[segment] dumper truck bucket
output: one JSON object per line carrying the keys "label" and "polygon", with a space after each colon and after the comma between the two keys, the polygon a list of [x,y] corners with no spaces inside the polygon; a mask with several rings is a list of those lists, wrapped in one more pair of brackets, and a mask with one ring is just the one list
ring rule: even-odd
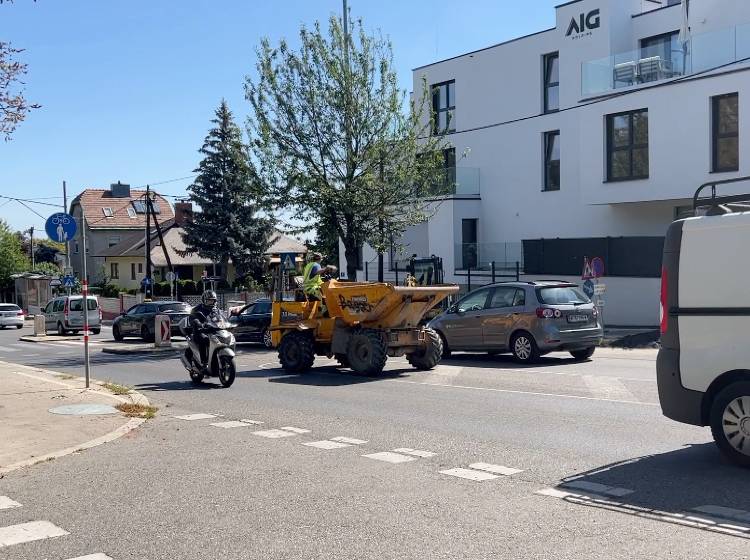
{"label": "dumper truck bucket", "polygon": [[348,325],[360,325],[370,328],[387,329],[414,328],[419,324],[427,312],[451,294],[458,293],[459,288],[455,285],[420,287],[402,287],[384,283],[346,283],[332,280],[322,286],[322,290],[330,316],[338,318]]}

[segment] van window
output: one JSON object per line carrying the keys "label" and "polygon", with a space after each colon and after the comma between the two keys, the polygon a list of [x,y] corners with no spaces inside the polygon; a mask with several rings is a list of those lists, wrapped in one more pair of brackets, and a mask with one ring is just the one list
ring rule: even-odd
{"label": "van window", "polygon": [[577,287],[571,286],[556,287],[542,288],[537,289],[538,298],[541,303],[549,305],[579,304],[590,303],[590,299]]}
{"label": "van window", "polygon": [[[71,299],[69,309],[72,311],[82,311],[82,299]],[[96,299],[92,298],[88,298],[87,307],[89,311],[98,309],[98,303]]]}
{"label": "van window", "polygon": [[62,300],[56,300],[54,303],[54,312],[62,312],[64,309],[64,301]]}

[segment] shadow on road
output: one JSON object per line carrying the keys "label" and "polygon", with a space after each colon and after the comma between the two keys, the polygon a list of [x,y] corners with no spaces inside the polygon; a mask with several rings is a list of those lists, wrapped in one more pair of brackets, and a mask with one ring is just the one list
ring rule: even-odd
{"label": "shadow on road", "polygon": [[563,354],[541,357],[535,364],[521,364],[515,361],[511,355],[505,354],[491,356],[485,353],[480,354],[472,353],[467,353],[463,354],[454,354],[449,358],[442,359],[441,364],[469,368],[473,367],[478,368],[507,369],[526,369],[531,370],[585,363],[593,360],[587,360],[583,361],[574,359],[569,355]]}
{"label": "shadow on road", "polygon": [[140,391],[187,391],[185,390],[200,391],[218,389],[223,389],[218,380],[210,379],[201,383],[197,384],[188,379],[187,381],[178,381],[160,382],[137,384],[134,388]]}
{"label": "shadow on road", "polygon": [[[722,457],[713,442],[688,446],[668,453],[646,456],[609,465],[564,479],[555,489],[595,499],[583,500],[582,505],[605,507],[636,515],[656,515],[672,522],[682,522],[684,514],[702,519],[714,519],[716,524],[726,523],[746,528],[750,537],[750,513],[743,518],[743,512],[750,512],[750,487],[747,483],[749,471],[731,464]],[[626,489],[634,491],[625,495],[618,495],[617,489]],[[707,526],[698,528],[712,529],[710,522]],[[605,487],[616,490],[609,492]]]}
{"label": "shadow on road", "polygon": [[[414,372],[410,369],[398,369],[388,370],[377,376],[371,376],[357,375],[348,369],[331,366],[323,366],[312,370],[308,373],[300,374],[286,374],[282,369],[265,370],[269,373],[275,373],[268,382],[313,386],[341,386],[354,385],[401,378],[407,373]],[[260,372],[253,372],[252,376]]]}

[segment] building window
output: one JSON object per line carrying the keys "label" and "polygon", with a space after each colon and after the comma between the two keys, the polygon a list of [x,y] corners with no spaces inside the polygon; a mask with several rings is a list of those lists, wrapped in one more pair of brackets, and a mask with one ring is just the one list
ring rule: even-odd
{"label": "building window", "polygon": [[136,265],[135,263],[131,263],[131,280],[136,280]]}
{"label": "building window", "polygon": [[544,56],[544,113],[554,112],[559,110],[559,53],[555,52]]}
{"label": "building window", "polygon": [[461,268],[465,270],[471,268],[477,268],[479,261],[478,232],[478,219],[462,219],[462,235]]}
{"label": "building window", "polygon": [[138,274],[143,273],[143,263],[138,263]]}
{"label": "building window", "polygon": [[79,254],[79,244],[77,243],[75,243],[74,252],[75,254]]}
{"label": "building window", "polygon": [[117,263],[111,263],[110,266],[111,275],[111,279],[119,279],[119,264]]}
{"label": "building window", "polygon": [[649,152],[648,109],[639,110],[607,116],[607,181],[619,181],[649,178]]}
{"label": "building window", "polygon": [[560,131],[552,131],[544,133],[544,156],[545,160],[544,175],[544,191],[555,191],[560,190]]}
{"label": "building window", "polygon": [[112,218],[113,216],[113,211],[111,207],[106,207],[102,208],[103,213],[106,218]]}
{"label": "building window", "polygon": [[678,41],[679,31],[663,34],[647,38],[641,40],[641,58],[639,62],[639,77],[641,82],[648,82],[670,78],[676,75],[681,75],[685,73],[684,62],[684,51]]}
{"label": "building window", "polygon": [[455,81],[446,82],[432,85],[431,89],[432,93],[433,119],[434,119],[433,132],[435,135],[450,133],[455,131],[455,124],[454,120],[455,110]]}
{"label": "building window", "polygon": [[738,93],[712,97],[713,109],[712,113],[713,149],[713,172],[719,172],[739,171],[739,114]]}
{"label": "building window", "polygon": [[132,206],[128,206],[127,209],[127,211],[129,218],[134,219],[132,218],[137,218],[137,215],[135,210]]}
{"label": "building window", "polygon": [[108,247],[112,247],[120,243],[122,237],[118,236],[110,236],[108,239]]}

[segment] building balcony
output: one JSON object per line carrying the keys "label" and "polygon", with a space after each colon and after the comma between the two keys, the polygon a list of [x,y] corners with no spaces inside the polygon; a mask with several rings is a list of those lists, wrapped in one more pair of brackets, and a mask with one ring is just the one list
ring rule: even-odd
{"label": "building balcony", "polygon": [[507,243],[461,243],[455,244],[454,259],[454,269],[462,271],[468,270],[489,271],[494,267],[499,275],[502,271],[515,271],[517,262],[523,269],[523,247],[521,242],[511,242]]}
{"label": "building balcony", "polygon": [[428,189],[428,197],[441,198],[479,198],[481,194],[480,185],[480,169],[471,167],[450,167],[441,171],[439,179]]}
{"label": "building balcony", "polygon": [[702,34],[694,34],[685,50],[675,39],[662,53],[654,52],[653,48],[645,48],[619,53],[600,59],[582,63],[582,97],[590,97],[621,89],[638,87],[644,84],[671,79],[706,71],[750,58],[750,23],[736,26]]}

